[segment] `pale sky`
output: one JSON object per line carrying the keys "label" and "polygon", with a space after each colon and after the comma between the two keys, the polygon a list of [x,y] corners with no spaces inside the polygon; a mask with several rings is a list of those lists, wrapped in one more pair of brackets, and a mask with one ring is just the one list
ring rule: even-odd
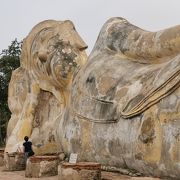
{"label": "pale sky", "polygon": [[133,24],[147,30],[152,31],[156,31],[180,24],[180,0],[0,0],[0,20],[1,24],[0,29],[0,50],[5,49],[10,45],[11,41],[17,38],[19,41],[23,39],[37,23],[47,19],[61,20],[65,20],[70,19],[75,25],[76,29],[89,47],[88,52],[92,50],[100,30],[103,25],[109,18],[114,17],[123,17]]}

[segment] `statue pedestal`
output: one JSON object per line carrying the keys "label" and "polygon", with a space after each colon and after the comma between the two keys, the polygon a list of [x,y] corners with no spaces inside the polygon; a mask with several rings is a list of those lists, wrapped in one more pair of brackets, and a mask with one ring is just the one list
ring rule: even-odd
{"label": "statue pedestal", "polygon": [[0,166],[3,166],[4,164],[4,150],[0,150]]}
{"label": "statue pedestal", "polygon": [[85,180],[90,180],[94,179],[99,180],[101,179],[101,165],[99,163],[89,162],[81,162],[73,164],[65,162],[58,166],[58,179],[61,180],[80,180],[78,179]]}
{"label": "statue pedestal", "polygon": [[32,177],[36,178],[43,177],[54,176],[58,174],[58,164],[59,160],[58,156],[33,156],[29,158],[28,158],[26,166],[25,177]]}
{"label": "statue pedestal", "polygon": [[25,170],[25,160],[24,153],[15,152],[13,153],[6,153],[4,158],[4,162],[6,170],[12,171],[16,171]]}

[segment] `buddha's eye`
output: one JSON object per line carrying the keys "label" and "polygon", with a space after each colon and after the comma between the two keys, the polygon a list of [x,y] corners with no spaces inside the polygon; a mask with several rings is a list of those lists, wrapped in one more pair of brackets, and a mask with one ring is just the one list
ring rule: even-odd
{"label": "buddha's eye", "polygon": [[56,48],[52,45],[49,45],[48,48],[48,53],[50,53],[54,51],[55,49]]}

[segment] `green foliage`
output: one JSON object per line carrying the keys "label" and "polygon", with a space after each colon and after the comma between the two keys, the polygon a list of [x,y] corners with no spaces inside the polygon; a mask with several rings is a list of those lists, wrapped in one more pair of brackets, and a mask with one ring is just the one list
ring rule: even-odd
{"label": "green foliage", "polygon": [[19,67],[20,65],[20,59],[21,47],[22,43],[17,41],[17,39],[15,39],[8,48],[9,49],[2,50],[1,56],[0,59],[0,101],[0,145],[4,144],[5,143],[6,131],[8,121],[10,118],[10,112],[9,110],[7,101],[8,97],[8,85],[11,77],[12,71]]}

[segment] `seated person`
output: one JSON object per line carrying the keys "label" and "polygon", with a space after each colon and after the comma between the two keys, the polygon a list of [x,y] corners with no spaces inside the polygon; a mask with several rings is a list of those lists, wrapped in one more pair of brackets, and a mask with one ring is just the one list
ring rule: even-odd
{"label": "seated person", "polygon": [[34,155],[34,153],[32,149],[32,143],[33,142],[29,141],[29,137],[27,136],[24,137],[25,142],[23,143],[25,156],[25,161],[27,161],[27,158],[33,155]]}

